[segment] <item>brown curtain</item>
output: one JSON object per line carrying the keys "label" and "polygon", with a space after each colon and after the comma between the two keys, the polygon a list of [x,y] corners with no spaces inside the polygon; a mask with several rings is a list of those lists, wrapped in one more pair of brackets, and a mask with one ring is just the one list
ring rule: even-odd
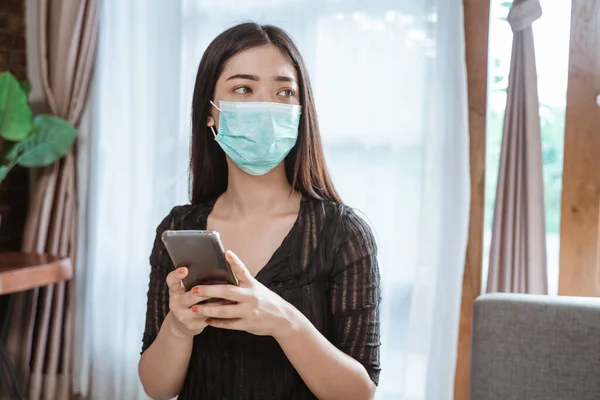
{"label": "brown curtain", "polygon": [[[74,293],[71,283],[62,283],[15,296],[7,344],[12,357],[21,374],[25,391],[30,399],[65,400],[70,398],[74,307]],[[42,82],[47,105],[51,113],[78,125],[86,104],[97,38],[98,0],[37,0],[36,6],[39,13],[39,53]],[[40,170],[33,191],[25,231],[23,250],[29,252],[45,252],[67,256],[75,261],[77,216],[76,165],[76,152],[73,148],[68,155],[54,165]]]}
{"label": "brown curtain", "polygon": [[508,17],[514,35],[506,106],[498,183],[495,206],[487,286],[487,292],[505,292],[547,294],[546,241],[544,210],[544,192],[542,166],[541,137],[535,58],[532,23],[541,16],[542,11],[538,0],[515,0]]}

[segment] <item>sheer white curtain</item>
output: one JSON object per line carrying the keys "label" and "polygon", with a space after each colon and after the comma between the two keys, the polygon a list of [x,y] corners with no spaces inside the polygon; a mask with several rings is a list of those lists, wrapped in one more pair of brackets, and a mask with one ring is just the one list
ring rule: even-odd
{"label": "sheer white curtain", "polygon": [[85,186],[87,200],[82,208],[82,223],[80,227],[80,254],[77,283],[76,345],[74,351],[74,388],[76,392],[95,400],[133,400],[144,397],[137,372],[145,314],[145,298],[148,285],[149,269],[148,258],[157,225],[174,204],[187,202],[187,182],[188,134],[180,125],[180,73],[181,11],[177,1],[147,0],[106,0],[102,3],[98,58],[95,73],[95,85],[90,112],[89,137],[85,139],[79,162],[87,164],[87,172],[79,177],[80,186]]}
{"label": "sheer white curtain", "polygon": [[96,105],[93,113],[87,221],[86,283],[78,301],[87,311],[80,313],[80,365],[77,388],[85,394],[91,381],[95,398],[128,399],[142,398],[136,371],[145,310],[145,292],[148,279],[148,257],[156,224],[173,204],[185,202],[190,107],[195,71],[205,47],[220,32],[233,24],[248,20],[280,25],[293,36],[308,64],[315,93],[326,153],[334,180],[345,202],[361,211],[372,224],[379,244],[383,289],[382,318],[382,375],[377,399],[420,399],[443,400],[452,398],[462,275],[467,237],[469,196],[467,108],[461,0],[312,1],[308,0],[186,0],[166,2],[158,0],[105,0],[96,79]]}

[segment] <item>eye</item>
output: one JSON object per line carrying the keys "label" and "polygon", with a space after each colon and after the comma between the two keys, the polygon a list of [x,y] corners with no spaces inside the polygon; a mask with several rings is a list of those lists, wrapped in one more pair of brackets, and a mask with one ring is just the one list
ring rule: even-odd
{"label": "eye", "polygon": [[245,95],[251,94],[252,92],[252,90],[247,86],[242,86],[234,89],[234,92],[238,94]]}
{"label": "eye", "polygon": [[279,92],[278,91],[278,96],[287,97],[293,97],[295,93],[292,89],[284,89]]}

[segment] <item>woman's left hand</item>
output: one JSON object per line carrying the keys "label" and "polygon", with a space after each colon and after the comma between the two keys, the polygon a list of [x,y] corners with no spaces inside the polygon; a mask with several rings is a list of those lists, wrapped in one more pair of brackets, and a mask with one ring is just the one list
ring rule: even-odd
{"label": "woman's left hand", "polygon": [[239,286],[229,285],[208,285],[198,287],[198,295],[209,298],[217,298],[230,301],[234,304],[216,305],[210,303],[194,305],[191,309],[201,316],[207,318],[207,324],[212,327],[235,330],[245,331],[255,335],[266,336],[272,336],[277,339],[285,336],[293,331],[296,324],[295,319],[298,311],[290,304],[256,280],[237,256],[233,252],[227,251],[226,257],[239,282]]}

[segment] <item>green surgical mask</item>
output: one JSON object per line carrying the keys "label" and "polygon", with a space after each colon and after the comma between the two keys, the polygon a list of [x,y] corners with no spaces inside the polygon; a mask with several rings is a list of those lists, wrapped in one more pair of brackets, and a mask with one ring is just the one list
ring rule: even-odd
{"label": "green surgical mask", "polygon": [[220,101],[220,109],[211,101],[212,105],[220,112],[218,134],[211,128],[216,141],[231,160],[241,169],[250,175],[263,175],[269,172],[283,161],[296,143],[298,135],[298,129],[301,113],[301,106],[280,103],[264,102],[234,102]]}

